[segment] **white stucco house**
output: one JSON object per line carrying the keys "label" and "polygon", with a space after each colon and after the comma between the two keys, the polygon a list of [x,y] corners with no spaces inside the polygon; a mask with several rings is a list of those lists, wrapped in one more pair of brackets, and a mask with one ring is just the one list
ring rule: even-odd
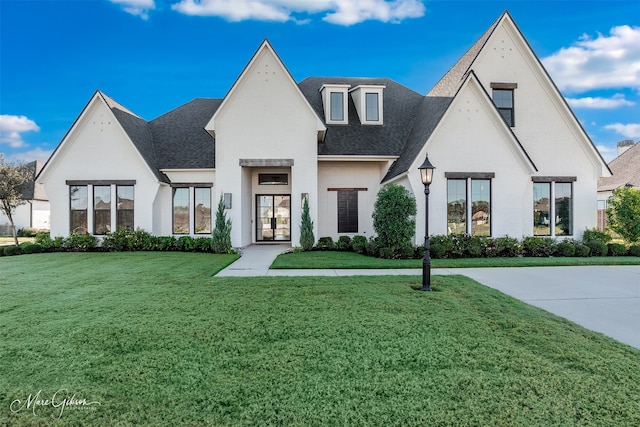
{"label": "white stucco house", "polygon": [[584,229],[596,227],[596,193],[598,177],[611,175],[609,169],[508,12],[503,13],[425,96],[386,78],[312,77],[296,82],[270,43],[264,40],[223,99],[198,98],[148,122],[97,90],[39,175],[51,201],[51,235],[83,232],[101,235],[120,226],[140,228],[157,235],[210,234],[218,198],[223,197],[233,225],[232,244],[237,247],[273,240],[299,242],[302,199],[308,198],[316,236],[374,235],[371,215],[378,190],[388,182],[403,185],[417,197],[416,243],[421,243],[424,232],[424,188],[417,171],[427,154],[436,169],[431,187],[429,225],[430,234],[463,233],[518,237],[533,235],[580,237]]}
{"label": "white stucco house", "polygon": [[[22,194],[22,199],[26,202],[16,208],[12,216],[16,229],[17,230],[30,228],[40,230],[48,230],[50,225],[50,206],[44,186],[35,181],[36,177],[43,167],[45,163],[42,161],[33,161],[24,165],[29,171],[32,180],[27,185]],[[9,219],[4,213],[0,211],[0,236],[7,235],[12,235],[11,226]]]}

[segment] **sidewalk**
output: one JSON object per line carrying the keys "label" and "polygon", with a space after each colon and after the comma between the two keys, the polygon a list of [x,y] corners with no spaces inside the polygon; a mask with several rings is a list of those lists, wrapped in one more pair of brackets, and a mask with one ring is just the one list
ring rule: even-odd
{"label": "sidewalk", "polygon": [[[640,349],[640,266],[585,266],[581,267],[534,267],[498,268],[432,269],[432,275],[444,275],[457,274],[469,277],[484,285],[574,322],[588,329],[605,334],[621,342]],[[241,258],[220,272],[216,277],[293,276],[309,276],[408,275],[421,276],[422,269],[383,269],[269,270],[269,266],[278,255],[290,249],[290,245],[253,245],[243,249]]]}

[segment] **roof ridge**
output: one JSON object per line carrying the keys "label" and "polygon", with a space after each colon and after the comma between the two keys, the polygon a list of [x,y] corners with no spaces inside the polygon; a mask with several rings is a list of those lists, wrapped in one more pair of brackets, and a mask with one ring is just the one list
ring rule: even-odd
{"label": "roof ridge", "polygon": [[99,90],[98,91],[100,94],[104,99],[108,106],[113,109],[117,109],[124,112],[134,116],[143,120],[142,118],[110,97],[103,92]]}

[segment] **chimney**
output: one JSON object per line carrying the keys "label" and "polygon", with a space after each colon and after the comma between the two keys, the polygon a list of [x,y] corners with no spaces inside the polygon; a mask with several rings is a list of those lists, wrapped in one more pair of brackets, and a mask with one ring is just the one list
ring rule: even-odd
{"label": "chimney", "polygon": [[634,141],[632,140],[624,140],[617,143],[617,155],[619,156],[622,154],[634,145]]}

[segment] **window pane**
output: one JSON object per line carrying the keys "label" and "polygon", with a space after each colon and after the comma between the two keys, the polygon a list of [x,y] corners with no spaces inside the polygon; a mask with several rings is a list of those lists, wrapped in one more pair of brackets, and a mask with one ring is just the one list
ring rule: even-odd
{"label": "window pane", "polygon": [[366,121],[378,121],[379,117],[378,94],[376,93],[366,93]]}
{"label": "window pane", "polygon": [[125,228],[134,229],[134,186],[117,186],[117,228]]}
{"label": "window pane", "polygon": [[94,234],[98,235],[110,232],[111,226],[111,186],[93,186],[94,196]]}
{"label": "window pane", "polygon": [[338,191],[338,233],[358,233],[358,191]]}
{"label": "window pane", "polygon": [[556,235],[573,235],[572,224],[572,183],[555,183],[555,231]]}
{"label": "window pane", "polygon": [[493,91],[493,100],[500,113],[509,126],[514,126],[513,97],[513,90],[495,89]]}
{"label": "window pane", "polygon": [[344,121],[344,100],[342,92],[331,92],[330,99],[330,120],[335,121]]}
{"label": "window pane", "polygon": [[88,193],[87,186],[71,186],[70,190],[71,210],[86,210],[88,206]]}
{"label": "window pane", "polygon": [[211,188],[194,188],[195,196],[195,233],[200,234],[206,234],[211,233]]}
{"label": "window pane", "polygon": [[189,188],[174,188],[173,207],[173,233],[178,234],[189,234]]}
{"label": "window pane", "polygon": [[84,234],[88,233],[87,219],[88,197],[88,186],[70,186],[70,234]]}
{"label": "window pane", "polygon": [[490,205],[491,196],[490,195],[491,185],[490,180],[471,180],[471,190],[472,196],[471,200],[472,206],[472,234],[480,236],[491,236]]}
{"label": "window pane", "polygon": [[466,179],[449,179],[447,182],[447,212],[448,234],[466,234]]}
{"label": "window pane", "polygon": [[88,230],[87,229],[87,211],[73,210],[75,211],[71,211],[71,234],[87,234]]}
{"label": "window pane", "polygon": [[550,227],[550,183],[533,183],[533,221],[534,235],[539,236],[550,236],[551,232]]}

